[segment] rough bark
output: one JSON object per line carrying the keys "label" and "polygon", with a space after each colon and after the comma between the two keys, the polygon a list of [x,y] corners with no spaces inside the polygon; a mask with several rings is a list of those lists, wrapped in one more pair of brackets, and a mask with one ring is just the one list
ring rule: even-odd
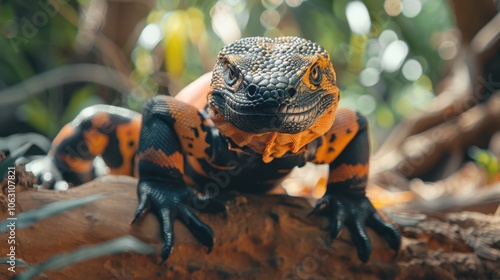
{"label": "rough bark", "polygon": [[[311,208],[306,199],[279,195],[253,195],[231,193],[220,196],[228,202],[227,216],[200,214],[200,218],[212,227],[217,239],[213,250],[209,255],[180,222],[175,223],[176,241],[174,251],[166,263],[158,264],[159,255],[141,255],[134,253],[124,253],[95,259],[71,266],[58,271],[46,271],[47,279],[255,279],[264,277],[268,279],[351,279],[355,278],[372,279],[421,279],[425,278],[454,279],[491,279],[500,277],[500,217],[490,216],[477,213],[457,213],[434,215],[400,213],[387,213],[400,225],[404,238],[397,258],[382,238],[369,231],[373,246],[371,260],[366,264],[359,263],[354,247],[350,244],[347,229],[330,247],[324,243],[326,218],[306,217]],[[130,235],[159,248],[158,225],[153,216],[148,214],[140,223],[129,225],[136,203],[135,178],[107,176],[66,192],[42,191],[25,191],[17,194],[17,210],[24,211],[38,208],[48,203],[100,193],[108,194],[104,199],[43,220],[30,227],[16,231],[17,257],[32,265],[39,263],[56,254],[72,251],[81,246],[96,244],[125,235]],[[0,278],[13,276],[4,268],[0,273]],[[0,254],[7,255],[7,246],[0,246]],[[0,240],[7,240],[7,234],[0,234]],[[6,219],[6,214],[2,213],[1,219]]]}

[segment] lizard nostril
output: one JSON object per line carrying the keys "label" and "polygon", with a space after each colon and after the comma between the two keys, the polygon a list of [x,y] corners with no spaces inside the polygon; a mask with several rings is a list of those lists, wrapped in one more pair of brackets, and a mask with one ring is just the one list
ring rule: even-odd
{"label": "lizard nostril", "polygon": [[292,98],[294,97],[296,93],[296,89],[293,87],[289,87],[291,88],[288,88],[287,92],[289,97]]}
{"label": "lizard nostril", "polygon": [[255,84],[251,84],[247,87],[246,92],[247,97],[254,97],[257,91],[257,86]]}

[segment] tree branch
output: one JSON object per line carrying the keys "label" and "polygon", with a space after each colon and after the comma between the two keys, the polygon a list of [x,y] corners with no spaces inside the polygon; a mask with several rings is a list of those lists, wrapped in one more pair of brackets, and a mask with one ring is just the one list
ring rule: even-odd
{"label": "tree branch", "polygon": [[2,106],[12,105],[21,102],[27,98],[34,96],[39,93],[51,88],[75,82],[87,82],[105,85],[119,92],[124,93],[133,89],[134,85],[130,78],[116,70],[103,66],[92,64],[73,64],[53,69],[30,78],[21,83],[0,91],[0,95],[2,98]]}
{"label": "tree branch", "polygon": [[[500,258],[498,243],[500,232],[500,218],[473,213],[462,213],[443,215],[431,215],[396,213],[389,213],[394,220],[405,225],[400,227],[404,236],[401,250],[396,258],[383,239],[369,230],[373,248],[371,259],[367,264],[360,263],[346,229],[330,247],[323,242],[326,232],[327,218],[307,217],[308,212],[312,209],[305,199],[280,195],[252,195],[231,193],[219,197],[226,200],[229,209],[227,216],[199,214],[201,219],[212,227],[217,239],[213,250],[209,255],[180,222],[175,223],[176,244],[171,257],[163,265],[156,264],[160,257],[129,253],[113,255],[70,266],[59,271],[46,271],[47,277],[57,279],[109,279],[114,278],[155,279],[159,278],[180,279],[254,279],[264,276],[270,279],[388,278],[438,278],[451,279],[453,275],[468,278],[484,279],[498,277],[500,273],[497,265]],[[30,227],[16,231],[16,256],[30,264],[39,263],[56,254],[72,251],[81,246],[98,244],[125,235],[131,235],[146,243],[155,245],[159,251],[160,245],[157,222],[150,214],[137,224],[129,225],[136,203],[136,180],[128,177],[107,176],[66,192],[42,191],[33,191],[18,193],[16,207],[21,211],[35,209],[52,202],[102,193],[108,194],[106,198],[85,206],[67,211],[57,216],[43,220]],[[0,246],[0,254],[7,255],[7,246]],[[0,275],[11,276],[5,268]],[[7,240],[7,234],[1,234],[0,239]],[[1,218],[5,219],[7,215],[2,213]]]}

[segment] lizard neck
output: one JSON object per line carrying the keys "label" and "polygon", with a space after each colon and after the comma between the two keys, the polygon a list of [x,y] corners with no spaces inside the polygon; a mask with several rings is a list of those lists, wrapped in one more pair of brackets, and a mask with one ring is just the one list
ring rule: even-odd
{"label": "lizard neck", "polygon": [[335,116],[336,106],[331,106],[316,122],[304,131],[294,134],[271,132],[259,134],[246,132],[239,129],[228,121],[220,114],[214,114],[209,109],[211,119],[221,134],[228,138],[234,143],[240,147],[248,147],[257,153],[262,155],[263,162],[269,163],[275,158],[279,158],[288,153],[298,153],[305,152],[307,144],[325,133],[331,128]]}

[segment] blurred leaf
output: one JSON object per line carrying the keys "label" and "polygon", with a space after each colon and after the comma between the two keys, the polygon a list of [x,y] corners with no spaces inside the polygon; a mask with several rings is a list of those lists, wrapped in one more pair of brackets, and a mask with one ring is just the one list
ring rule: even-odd
{"label": "blurred leaf", "polygon": [[8,157],[1,161],[0,162],[0,181],[3,179],[7,172],[9,167],[14,166],[17,160],[22,157],[29,155],[43,155],[47,153],[50,148],[51,144],[50,140],[40,134],[34,133],[27,133],[23,134],[17,134],[4,138],[0,138],[0,151],[8,152]]}
{"label": "blurred leaf", "polygon": [[185,55],[185,49],[187,48],[188,38],[188,34],[189,18],[185,11],[177,10],[168,15],[163,26],[165,35],[164,42],[165,63],[167,71],[174,76],[180,77],[184,71]]}
{"label": "blurred leaf", "polygon": [[79,112],[85,108],[97,104],[101,104],[105,102],[102,99],[95,95],[95,85],[86,85],[80,89],[74,94],[69,102],[67,107],[62,118],[62,123],[60,124],[65,124],[71,121],[75,117],[76,117]]}
{"label": "blurred leaf", "polygon": [[358,35],[352,34],[350,39],[349,60],[348,66],[349,70],[355,73],[359,73],[362,69],[365,52],[366,48],[367,36],[363,35]]}
{"label": "blurred leaf", "polygon": [[[16,229],[21,229],[30,226],[35,223],[41,220],[58,214],[65,211],[88,204],[101,199],[107,195],[101,194],[97,194],[86,197],[51,203],[39,208],[19,213],[18,215],[14,216],[14,218],[17,218],[16,223]],[[9,221],[5,220],[0,223],[0,233],[8,231],[8,227]]]}
{"label": "blurred leaf", "polygon": [[[29,148],[33,146],[33,143],[29,142],[28,142],[17,149],[10,154],[5,160],[1,162],[0,167],[0,180],[4,180],[3,179],[7,173],[9,167],[12,167],[17,159],[22,156],[25,155]],[[3,232],[0,228],[0,233]],[[0,225],[2,225],[1,222]]]}
{"label": "blurred leaf", "polygon": [[192,7],[186,10],[189,17],[189,26],[190,28],[189,33],[190,39],[195,45],[199,41],[206,29],[206,27],[204,23],[204,17],[203,13],[199,8],[195,7]]}
{"label": "blurred leaf", "polygon": [[483,167],[487,170],[488,174],[488,178],[491,179],[499,172],[500,172],[500,163],[498,159],[493,153],[488,150],[481,149],[475,146],[468,148],[468,153],[471,158],[479,165]]}
{"label": "blurred leaf", "polygon": [[153,58],[150,53],[146,49],[142,48],[138,48],[136,51],[135,63],[137,72],[142,76],[146,76],[152,73],[154,64],[153,59]]}
{"label": "blurred leaf", "polygon": [[21,115],[25,118],[27,123],[29,124],[38,131],[44,134],[51,136],[55,134],[54,128],[59,127],[57,123],[54,118],[53,114],[48,109],[47,105],[38,99],[34,98],[30,98],[21,108]]}
{"label": "blurred leaf", "polygon": [[14,279],[21,280],[30,279],[48,270],[59,270],[73,264],[80,263],[84,261],[104,256],[128,252],[133,252],[141,254],[151,254],[155,253],[155,247],[149,246],[135,238],[130,236],[125,236],[116,239],[92,246],[85,246],[68,253],[57,255],[38,265],[34,266],[25,272],[15,277]]}
{"label": "blurred leaf", "polygon": [[376,111],[376,118],[377,122],[381,127],[385,128],[389,128],[393,126],[394,124],[394,117],[391,111],[388,107],[384,105],[380,105],[378,109]]}
{"label": "blurred leaf", "polygon": [[[16,258],[15,260],[15,264],[16,266],[27,267],[31,267],[25,261],[19,258]],[[11,260],[8,258],[0,258],[0,264],[9,264],[7,263]]]}
{"label": "blurred leaf", "polygon": [[[31,143],[37,147],[41,152],[46,153],[50,149],[51,145],[51,141],[47,138],[41,134],[35,133],[24,133],[20,134],[16,134],[6,137],[0,139],[0,150],[7,151],[11,154],[16,150],[23,146],[27,143]],[[38,152],[34,154],[39,154]],[[34,155],[33,153],[29,155]]]}

